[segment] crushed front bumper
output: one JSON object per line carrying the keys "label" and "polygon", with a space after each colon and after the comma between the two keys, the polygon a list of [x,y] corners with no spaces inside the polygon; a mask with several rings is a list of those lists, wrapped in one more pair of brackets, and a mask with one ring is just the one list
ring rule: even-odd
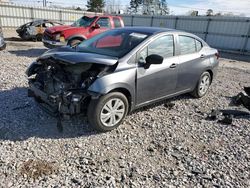
{"label": "crushed front bumper", "polygon": [[42,41],[45,47],[50,48],[50,49],[53,48],[64,46],[68,43],[64,42],[52,41],[43,39]]}
{"label": "crushed front bumper", "polygon": [[28,97],[34,97],[36,102],[40,105],[39,106],[43,108],[43,110],[44,110],[51,115],[56,116],[58,115],[58,103],[57,105],[54,101],[50,101],[50,96],[36,87],[32,82],[29,82]]}
{"label": "crushed front bumper", "polygon": [[32,80],[30,80],[29,83],[28,96],[30,97],[34,97],[36,102],[37,102],[42,109],[51,115],[56,116],[61,115],[64,117],[70,117],[70,116],[79,114],[82,112],[83,108],[82,104],[88,95],[83,93],[79,94],[75,94],[71,92],[65,92],[62,94],[48,94],[36,87]]}

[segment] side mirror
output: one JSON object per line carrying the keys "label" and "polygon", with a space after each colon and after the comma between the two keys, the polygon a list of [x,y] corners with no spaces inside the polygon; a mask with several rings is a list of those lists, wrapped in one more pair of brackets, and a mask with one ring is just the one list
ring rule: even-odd
{"label": "side mirror", "polygon": [[94,29],[99,29],[100,27],[100,25],[96,23],[91,27]]}
{"label": "side mirror", "polygon": [[144,66],[145,69],[148,69],[149,68],[151,64],[162,64],[163,60],[163,57],[159,55],[153,54],[146,57],[146,62]]}

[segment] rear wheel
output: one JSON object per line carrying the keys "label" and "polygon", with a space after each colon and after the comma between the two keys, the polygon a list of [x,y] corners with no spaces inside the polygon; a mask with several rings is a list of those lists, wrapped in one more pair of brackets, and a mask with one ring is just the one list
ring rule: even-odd
{"label": "rear wheel", "polygon": [[91,100],[88,108],[88,112],[87,114],[90,125],[95,129],[103,132],[112,130],[118,127],[124,119],[127,114],[128,110],[128,101],[127,99],[122,93],[118,92],[113,92],[99,98],[99,99],[95,100]]}
{"label": "rear wheel", "polygon": [[192,93],[191,93],[194,97],[199,98],[203,97],[207,92],[211,83],[211,77],[210,73],[206,71],[207,72],[205,72],[201,75],[198,83],[196,87]]}
{"label": "rear wheel", "polygon": [[69,41],[68,44],[69,46],[74,47],[81,43],[83,40],[75,39],[73,39]]}

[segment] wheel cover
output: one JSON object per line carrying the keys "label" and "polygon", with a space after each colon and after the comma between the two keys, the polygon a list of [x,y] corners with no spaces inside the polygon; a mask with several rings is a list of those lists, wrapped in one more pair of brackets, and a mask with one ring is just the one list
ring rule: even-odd
{"label": "wheel cover", "polygon": [[204,75],[201,80],[199,88],[199,91],[200,95],[204,95],[207,91],[210,85],[210,77],[208,75]]}
{"label": "wheel cover", "polygon": [[117,98],[111,98],[113,99],[108,100],[104,105],[101,111],[100,115],[100,119],[102,124],[108,127],[110,127],[114,126],[121,121],[124,116],[125,112],[125,105],[123,101],[121,99]]}

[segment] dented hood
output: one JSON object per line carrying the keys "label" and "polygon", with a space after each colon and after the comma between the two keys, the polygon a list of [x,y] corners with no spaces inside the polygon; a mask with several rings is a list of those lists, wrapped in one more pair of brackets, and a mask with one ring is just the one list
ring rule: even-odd
{"label": "dented hood", "polygon": [[51,35],[59,34],[60,33],[64,36],[66,40],[70,39],[68,38],[74,35],[78,35],[78,36],[80,35],[86,38],[85,35],[87,32],[88,34],[88,29],[87,29],[84,27],[76,27],[68,25],[60,25],[62,26],[58,26],[50,27],[46,29],[46,33],[49,33]]}
{"label": "dented hood", "polygon": [[50,27],[46,29],[46,32],[53,34],[54,33],[61,32],[65,30],[72,29],[73,27],[69,25],[59,25],[61,26],[56,26]]}
{"label": "dented hood", "polygon": [[60,47],[62,48],[58,48],[50,50],[49,50],[39,57],[38,60],[42,60],[51,58],[57,60],[61,61],[65,64],[70,64],[89,63],[102,64],[111,66],[117,63],[118,59],[117,57],[113,57],[99,54],[82,52],[77,51],[75,48],[67,47]]}

